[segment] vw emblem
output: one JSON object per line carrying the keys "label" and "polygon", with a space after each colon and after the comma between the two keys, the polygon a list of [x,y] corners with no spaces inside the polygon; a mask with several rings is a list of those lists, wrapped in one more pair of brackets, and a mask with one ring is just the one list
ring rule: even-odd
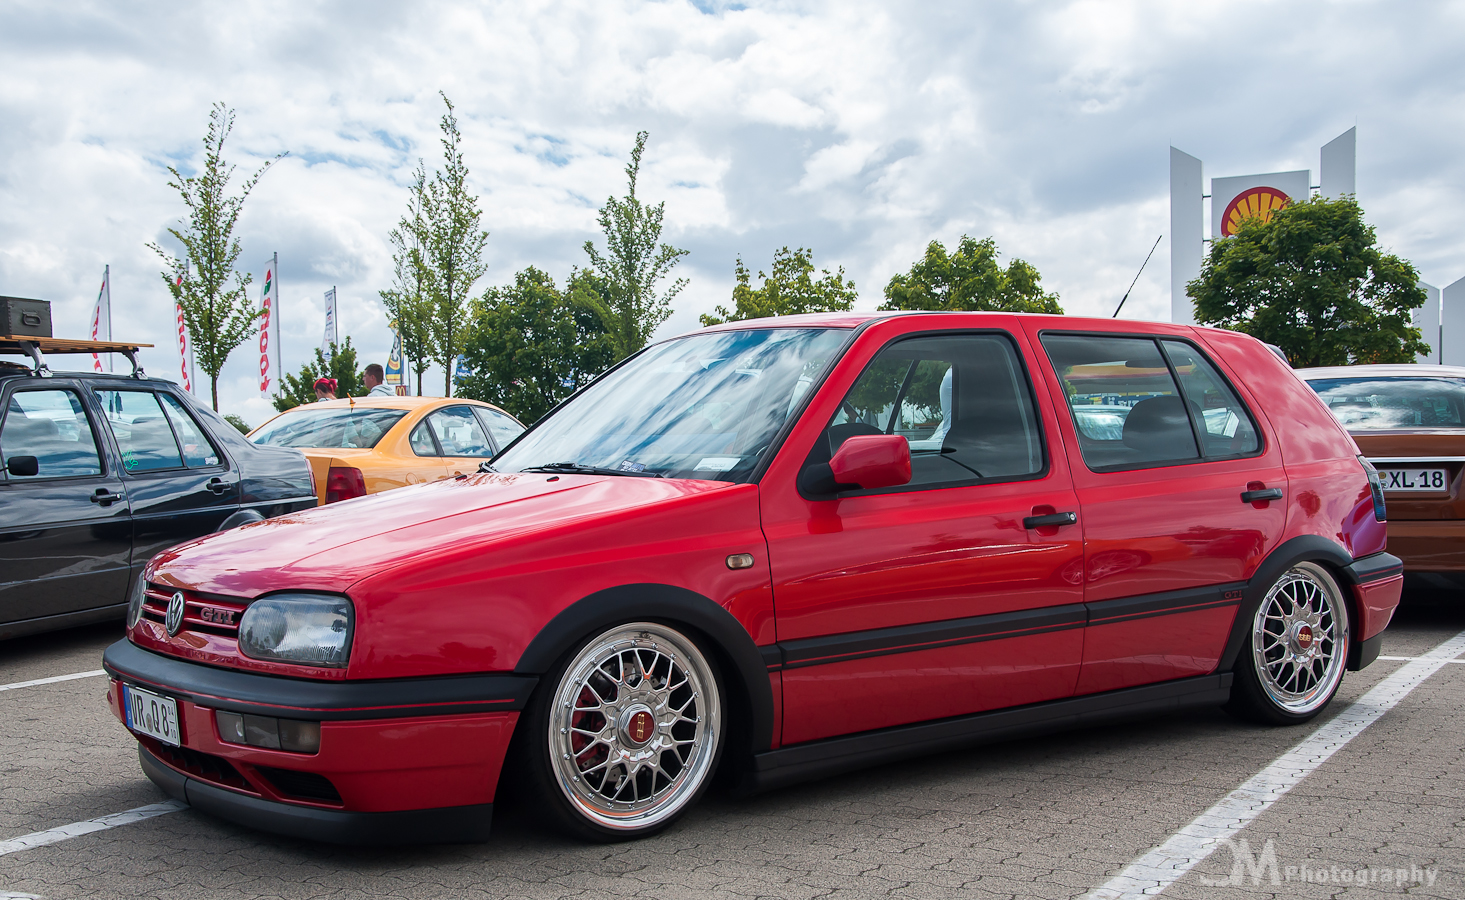
{"label": "vw emblem", "polygon": [[185,599],[181,591],[175,593],[172,597],[167,608],[166,623],[167,633],[171,636],[175,636],[182,627],[185,610]]}

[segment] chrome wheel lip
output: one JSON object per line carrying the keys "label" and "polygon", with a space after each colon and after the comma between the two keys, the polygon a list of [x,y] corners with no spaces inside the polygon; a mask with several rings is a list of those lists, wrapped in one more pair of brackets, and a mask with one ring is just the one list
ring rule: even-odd
{"label": "chrome wheel lip", "polygon": [[1252,630],[1252,651],[1254,668],[1260,688],[1279,709],[1302,716],[1317,711],[1330,700],[1344,673],[1348,640],[1348,617],[1333,579],[1312,563],[1302,563],[1289,570],[1268,592],[1255,614]]}
{"label": "chrome wheel lip", "polygon": [[[593,639],[575,656],[557,687],[548,722],[549,761],[559,788],[574,809],[591,822],[612,830],[633,831],[652,827],[676,815],[697,793],[710,774],[720,736],[721,703],[718,688],[707,661],[689,638],[664,624],[641,622],[620,626]],[[682,709],[695,708],[694,736],[689,741],[672,734],[672,727],[687,721],[667,700],[683,683],[670,677],[666,688],[624,675],[614,703],[599,703],[603,725],[577,753],[571,732],[587,737],[587,732],[575,726],[576,715],[591,708],[577,704],[592,676],[611,660],[634,651],[653,650],[682,672],[695,700]],[[648,768],[653,789],[657,782],[657,767],[675,764],[661,755],[671,753],[680,761],[677,745],[691,747],[678,771],[648,797],[629,800],[610,800],[581,774],[594,774],[594,769],[620,767],[631,776]],[[639,743],[627,731],[639,711],[650,712],[655,724],[652,734]],[[604,748],[606,761],[582,771],[579,760],[593,748]]]}

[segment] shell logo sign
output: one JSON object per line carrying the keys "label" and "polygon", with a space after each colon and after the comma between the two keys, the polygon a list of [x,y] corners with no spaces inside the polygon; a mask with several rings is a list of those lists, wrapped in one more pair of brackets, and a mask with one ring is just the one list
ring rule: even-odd
{"label": "shell logo sign", "polygon": [[1290,198],[1283,191],[1267,186],[1258,186],[1244,191],[1234,197],[1226,207],[1221,218],[1221,236],[1228,237],[1236,234],[1243,222],[1252,219],[1258,219],[1263,223],[1268,222],[1276,212],[1290,203]]}

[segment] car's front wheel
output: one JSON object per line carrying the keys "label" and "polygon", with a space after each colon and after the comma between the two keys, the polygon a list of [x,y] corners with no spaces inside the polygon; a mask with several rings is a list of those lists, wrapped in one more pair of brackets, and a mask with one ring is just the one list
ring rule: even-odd
{"label": "car's front wheel", "polygon": [[535,794],[554,823],[579,836],[599,840],[619,840],[650,835],[672,824],[708,787],[723,741],[723,697],[714,663],[690,637],[661,623],[638,622],[621,625],[592,637],[545,678],[529,709],[523,738]]}
{"label": "car's front wheel", "polygon": [[1306,722],[1321,712],[1334,697],[1345,671],[1350,638],[1348,613],[1336,581],[1320,564],[1302,561],[1288,570],[1270,588],[1252,618],[1248,642],[1237,661],[1235,681],[1227,710],[1241,717],[1267,724],[1289,725]]}

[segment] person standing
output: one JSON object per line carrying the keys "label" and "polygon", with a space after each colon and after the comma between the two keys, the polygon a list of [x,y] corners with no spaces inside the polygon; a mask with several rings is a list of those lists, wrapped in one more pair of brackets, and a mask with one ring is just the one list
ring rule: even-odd
{"label": "person standing", "polygon": [[383,367],[375,362],[366,366],[363,375],[363,384],[369,388],[367,396],[396,396],[394,389],[385,384]]}

